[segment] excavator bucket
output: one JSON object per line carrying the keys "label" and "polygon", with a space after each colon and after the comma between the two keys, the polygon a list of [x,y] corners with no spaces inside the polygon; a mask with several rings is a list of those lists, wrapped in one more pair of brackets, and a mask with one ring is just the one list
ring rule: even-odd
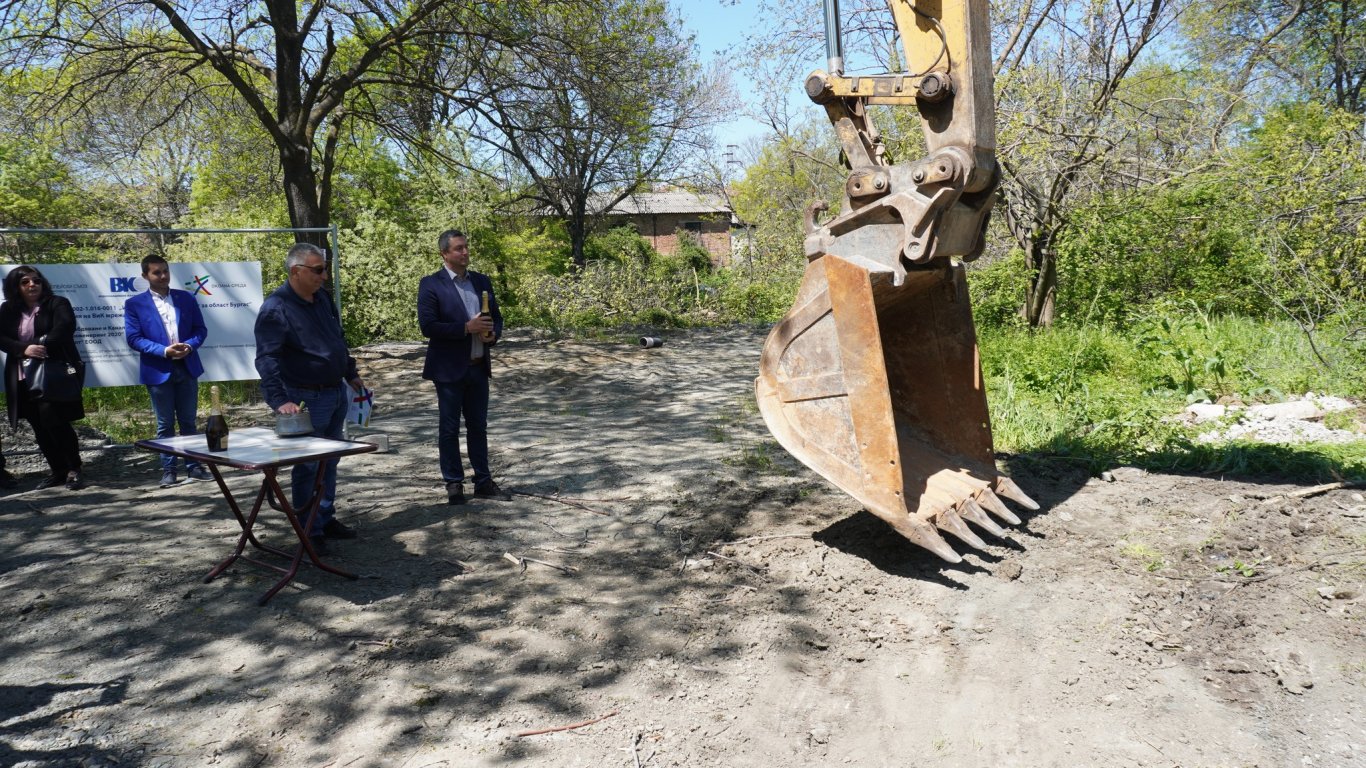
{"label": "excavator bucket", "polygon": [[[807,96],[824,107],[837,133],[849,171],[840,212],[823,226],[815,221],[823,202],[807,210],[805,252],[809,262],[792,309],[770,333],[762,353],[755,394],[769,430],[792,455],[857,499],[904,537],[953,563],[961,560],[942,532],[976,549],[985,546],[972,526],[998,536],[1004,532],[996,521],[1019,524],[1001,497],[1035,510],[1039,507],[995,467],[987,405],[962,261],[979,256],[1000,176],[995,156],[987,0],[889,0],[905,51],[906,73],[844,77],[837,0],[825,0],[828,72],[816,71],[806,81]],[[922,158],[893,164],[866,109],[870,105],[914,107],[920,114],[926,150]]]}
{"label": "excavator bucket", "polygon": [[809,262],[793,309],[770,333],[763,350],[755,394],[769,430],[791,454],[855,498],[909,540],[954,563],[962,559],[939,533],[945,531],[971,547],[985,546],[967,522],[997,536],[1004,534],[992,515],[1011,525],[1020,522],[998,498],[1002,496],[1032,509],[1039,508],[1013,482],[995,471],[988,412],[962,265],[908,272],[902,285],[895,285],[893,272],[834,254],[825,254]]}

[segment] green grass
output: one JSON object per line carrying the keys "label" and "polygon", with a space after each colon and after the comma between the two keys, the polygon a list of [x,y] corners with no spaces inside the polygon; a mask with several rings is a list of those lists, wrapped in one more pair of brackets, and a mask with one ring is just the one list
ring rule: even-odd
{"label": "green grass", "polygon": [[1165,565],[1165,560],[1161,552],[1144,543],[1128,543],[1122,547],[1121,554],[1128,558],[1140,561],[1148,572],[1153,572],[1162,569]]}
{"label": "green grass", "polygon": [[1208,318],[1193,309],[1174,318],[1155,316],[1122,331],[1095,327],[1033,331],[1017,328],[984,329],[979,335],[997,450],[1065,458],[1096,472],[1122,463],[1152,469],[1314,481],[1366,478],[1366,438],[1351,444],[1266,445],[1243,442],[1216,445],[1196,444],[1189,428],[1173,419],[1189,402],[1226,397],[1245,402],[1274,401],[1310,391],[1362,399],[1366,394],[1366,351],[1325,333],[1315,339],[1324,366],[1301,332],[1290,323],[1259,322],[1241,318]]}

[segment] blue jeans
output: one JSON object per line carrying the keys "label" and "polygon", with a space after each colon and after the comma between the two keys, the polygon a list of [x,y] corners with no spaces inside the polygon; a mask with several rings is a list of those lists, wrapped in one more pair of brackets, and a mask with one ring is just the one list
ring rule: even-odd
{"label": "blue jeans", "polygon": [[463,482],[464,472],[460,454],[459,435],[462,414],[466,425],[466,446],[475,486],[492,480],[488,464],[487,415],[489,399],[489,380],[481,366],[471,366],[460,380],[453,382],[434,382],[438,398],[439,418],[438,444],[440,468],[444,482]]}
{"label": "blue jeans", "polygon": [[[313,435],[338,440],[343,438],[343,429],[348,408],[347,387],[339,382],[335,387],[319,389],[297,388],[286,384],[286,392],[291,402],[305,405],[314,428]],[[313,525],[307,533],[311,536],[321,535],[323,526],[334,518],[338,459],[332,459],[325,462],[322,497]],[[291,475],[291,504],[297,511],[304,508],[312,501],[312,491],[317,469],[317,462],[294,465]]]}
{"label": "blue jeans", "polygon": [[[200,434],[196,426],[198,395],[198,381],[188,371],[183,361],[175,361],[170,376],[165,383],[147,385],[156,422],[156,438],[175,437],[177,424],[181,436]],[[161,453],[162,470],[176,471],[176,456]],[[195,460],[185,459],[185,466],[187,471],[200,465]]]}

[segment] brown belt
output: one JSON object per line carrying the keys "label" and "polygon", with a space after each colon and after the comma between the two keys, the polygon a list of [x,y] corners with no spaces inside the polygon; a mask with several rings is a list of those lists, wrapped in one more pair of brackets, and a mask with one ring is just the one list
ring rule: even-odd
{"label": "brown belt", "polygon": [[470,365],[479,365],[483,363],[485,359],[484,355],[479,357],[471,358],[470,361]]}

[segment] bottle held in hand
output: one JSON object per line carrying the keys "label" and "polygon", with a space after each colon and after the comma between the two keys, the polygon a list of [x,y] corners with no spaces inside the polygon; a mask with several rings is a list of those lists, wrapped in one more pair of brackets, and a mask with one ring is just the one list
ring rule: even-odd
{"label": "bottle held in hand", "polygon": [[208,445],[208,449],[212,452],[221,452],[227,450],[228,442],[229,428],[221,407],[219,387],[215,385],[211,387],[211,410],[206,424],[205,433]]}
{"label": "bottle held in hand", "polygon": [[[480,316],[491,320],[489,293],[486,291],[481,291],[481,309]],[[492,343],[495,339],[495,333],[492,330],[481,333],[481,339],[486,343]]]}

